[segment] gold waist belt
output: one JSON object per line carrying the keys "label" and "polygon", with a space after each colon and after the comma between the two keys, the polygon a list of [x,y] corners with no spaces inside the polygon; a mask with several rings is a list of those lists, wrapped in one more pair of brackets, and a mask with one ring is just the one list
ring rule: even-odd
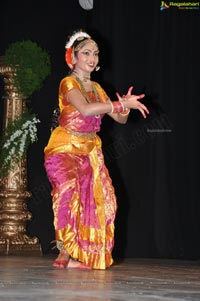
{"label": "gold waist belt", "polygon": [[78,137],[92,138],[96,137],[96,132],[78,132],[71,130],[70,130],[66,128],[65,128],[69,133]]}

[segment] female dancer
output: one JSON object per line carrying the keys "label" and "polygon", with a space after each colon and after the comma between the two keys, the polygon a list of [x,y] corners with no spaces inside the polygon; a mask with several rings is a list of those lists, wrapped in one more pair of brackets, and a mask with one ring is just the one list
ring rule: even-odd
{"label": "female dancer", "polygon": [[105,269],[113,264],[112,253],[114,242],[114,223],[117,207],[115,194],[109,174],[104,162],[100,137],[96,134],[99,132],[102,119],[105,113],[116,121],[123,124],[127,122],[130,109],[139,109],[145,119],[149,111],[139,100],[143,98],[145,94],[137,95],[131,94],[132,86],[128,90],[126,96],[122,97],[117,93],[118,101],[111,101],[100,85],[90,79],[91,72],[98,68],[99,52],[97,43],[85,31],[78,31],[71,36],[66,45],[66,61],[71,70],[70,75],[62,79],[59,88],[59,105],[60,111],[59,124],[51,134],[48,144],[45,148],[45,166],[49,180],[52,186],[52,195],[56,244],[60,252],[53,265],[60,268]]}

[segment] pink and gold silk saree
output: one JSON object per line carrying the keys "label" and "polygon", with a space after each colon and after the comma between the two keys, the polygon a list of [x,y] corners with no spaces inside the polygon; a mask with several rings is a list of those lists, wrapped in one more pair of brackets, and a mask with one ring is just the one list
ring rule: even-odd
{"label": "pink and gold silk saree", "polygon": [[[62,241],[65,248],[71,257],[80,261],[94,269],[104,269],[108,267],[113,263],[112,254],[114,243],[114,223],[117,207],[115,194],[109,174],[104,162],[101,145],[100,137],[96,134],[100,129],[102,114],[99,119],[94,116],[82,116],[77,109],[68,103],[64,95],[71,89],[75,88],[80,89],[79,83],[74,78],[69,76],[62,80],[59,89],[59,103],[61,114],[59,120],[59,125],[52,133],[47,146],[45,148],[45,166],[49,180],[52,186],[52,197],[54,216],[54,223],[56,236],[56,240]],[[97,83],[93,82],[95,86],[100,101],[105,102],[108,98],[105,92]],[[88,92],[91,99],[95,100],[92,92]]]}

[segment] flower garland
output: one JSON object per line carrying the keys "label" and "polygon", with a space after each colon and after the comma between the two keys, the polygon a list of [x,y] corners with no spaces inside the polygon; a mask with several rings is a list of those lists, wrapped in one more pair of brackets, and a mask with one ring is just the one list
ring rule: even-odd
{"label": "flower garland", "polygon": [[7,127],[5,133],[1,139],[0,146],[1,146],[0,159],[0,167],[1,165],[0,173],[0,177],[6,176],[9,171],[13,169],[18,162],[22,159],[26,152],[30,144],[37,141],[37,129],[36,124],[40,122],[40,120],[36,118],[35,114],[30,113],[29,111],[25,111],[22,115],[14,120],[9,122]]}
{"label": "flower garland", "polygon": [[90,39],[91,37],[90,35],[83,31],[79,31],[77,32],[76,32],[72,35],[67,43],[66,42],[65,48],[67,49],[73,46],[74,42],[77,40],[86,38]]}

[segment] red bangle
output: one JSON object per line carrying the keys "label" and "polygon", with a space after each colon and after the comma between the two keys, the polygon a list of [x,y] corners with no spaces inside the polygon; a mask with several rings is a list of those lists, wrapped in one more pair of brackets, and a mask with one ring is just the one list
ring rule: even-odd
{"label": "red bangle", "polygon": [[114,101],[113,103],[112,101],[113,108],[113,112],[111,113],[120,113],[125,111],[125,109],[122,102],[118,101]]}

